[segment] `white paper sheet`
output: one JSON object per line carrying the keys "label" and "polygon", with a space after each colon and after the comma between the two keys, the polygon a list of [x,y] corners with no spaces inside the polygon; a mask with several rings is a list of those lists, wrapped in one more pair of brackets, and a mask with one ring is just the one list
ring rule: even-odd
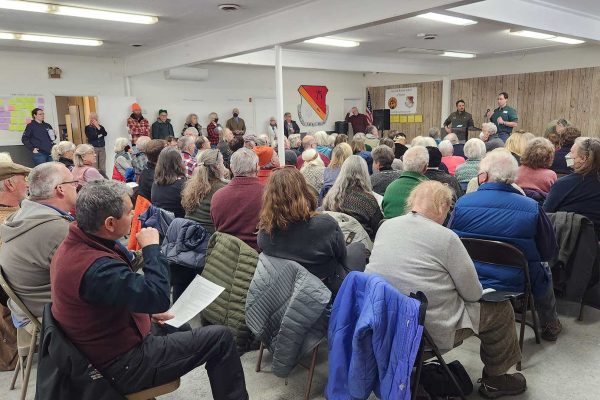
{"label": "white paper sheet", "polygon": [[164,322],[177,328],[189,321],[214,301],[220,295],[224,288],[211,282],[198,274],[178,299],[169,311],[174,315],[174,318]]}

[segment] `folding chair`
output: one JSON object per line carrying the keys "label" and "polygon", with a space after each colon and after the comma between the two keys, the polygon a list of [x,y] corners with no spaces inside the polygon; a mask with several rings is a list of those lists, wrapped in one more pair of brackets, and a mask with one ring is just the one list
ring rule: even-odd
{"label": "folding chair", "polygon": [[[309,400],[310,396],[315,367],[316,367],[316,360],[319,348],[321,344],[320,342],[311,352],[311,360],[309,366],[307,366],[301,363],[297,364],[308,370],[307,381],[304,396],[304,400]],[[261,366],[263,353],[265,348],[264,344],[261,341],[260,345],[258,358],[255,371],[257,373],[261,371]],[[287,386],[287,377],[285,383]]]}
{"label": "folding chair", "polygon": [[466,400],[466,398],[454,375],[449,368],[442,356],[437,346],[424,326],[428,301],[424,293],[419,291],[415,294],[411,293],[410,297],[417,299],[421,302],[419,320],[419,324],[423,326],[423,335],[419,349],[415,361],[416,370],[413,377],[411,400],[416,400],[418,392],[418,388],[420,381],[423,363],[430,358],[436,357],[438,361],[450,379],[457,390],[457,392],[462,400]]}
{"label": "folding chair", "polygon": [[[522,352],[523,348],[525,325],[529,325],[526,320],[527,308],[531,310],[533,325],[530,325],[534,331],[536,343],[540,344],[540,337],[537,314],[535,310],[534,302],[531,285],[528,262],[526,258],[522,252],[514,246],[504,242],[489,240],[469,238],[461,238],[462,242],[473,261],[478,261],[480,262],[513,268],[522,269],[524,278],[524,292],[495,292],[496,297],[503,295],[508,299],[520,300],[521,304],[520,329],[519,345]],[[521,371],[521,361],[517,365],[517,370]]]}
{"label": "folding chair", "polygon": [[22,378],[21,400],[25,400],[33,361],[33,356],[36,351],[38,337],[41,330],[41,323],[39,319],[35,317],[23,303],[8,284],[0,267],[0,285],[12,301],[16,303],[29,319],[30,323],[21,328],[17,328],[17,338],[18,360],[9,390],[13,390],[20,370]]}
{"label": "folding chair", "polygon": [[126,400],[152,400],[159,396],[167,394],[173,392],[179,388],[180,384],[180,379],[176,379],[176,380],[165,384],[144,390],[139,392],[133,393],[126,395]]}

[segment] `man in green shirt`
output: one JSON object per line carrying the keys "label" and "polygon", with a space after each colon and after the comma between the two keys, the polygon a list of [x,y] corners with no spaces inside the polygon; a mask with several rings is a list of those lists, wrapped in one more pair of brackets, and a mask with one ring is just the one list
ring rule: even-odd
{"label": "man in green shirt", "polygon": [[401,175],[388,186],[385,192],[382,204],[384,215],[387,219],[403,215],[405,211],[406,202],[413,189],[420,183],[429,179],[423,174],[426,172],[429,161],[429,154],[427,149],[422,146],[413,146],[405,152],[403,157],[404,171]]}
{"label": "man in green shirt", "polygon": [[447,119],[444,122],[444,127],[447,134],[454,133],[458,135],[461,140],[466,140],[468,136],[467,132],[469,127],[473,127],[474,125],[473,119],[471,114],[465,111],[465,101],[461,99],[456,102],[456,106],[457,110],[449,115]]}
{"label": "man in green shirt", "polygon": [[517,111],[513,108],[507,105],[508,95],[505,91],[498,94],[497,102],[499,107],[492,112],[488,111],[487,115],[490,119],[490,122],[494,123],[497,127],[497,134],[505,143],[512,132],[513,128],[517,126],[518,122],[518,118]]}

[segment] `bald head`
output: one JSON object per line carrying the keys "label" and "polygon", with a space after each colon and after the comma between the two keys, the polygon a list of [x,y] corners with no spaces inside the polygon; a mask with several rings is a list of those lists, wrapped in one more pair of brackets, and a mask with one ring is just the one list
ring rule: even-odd
{"label": "bald head", "polygon": [[302,146],[305,150],[313,148],[317,148],[315,147],[317,146],[315,137],[311,135],[306,135],[302,140]]}

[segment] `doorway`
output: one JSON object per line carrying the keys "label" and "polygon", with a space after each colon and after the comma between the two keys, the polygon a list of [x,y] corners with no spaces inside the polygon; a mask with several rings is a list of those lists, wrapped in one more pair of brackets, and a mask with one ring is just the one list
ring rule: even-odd
{"label": "doorway", "polygon": [[85,128],[89,123],[89,116],[90,112],[96,112],[96,107],[97,101],[96,97],[90,96],[56,96],[56,105],[58,121],[58,126],[61,140],[67,140],[77,145],[87,143],[87,138],[85,135]]}

